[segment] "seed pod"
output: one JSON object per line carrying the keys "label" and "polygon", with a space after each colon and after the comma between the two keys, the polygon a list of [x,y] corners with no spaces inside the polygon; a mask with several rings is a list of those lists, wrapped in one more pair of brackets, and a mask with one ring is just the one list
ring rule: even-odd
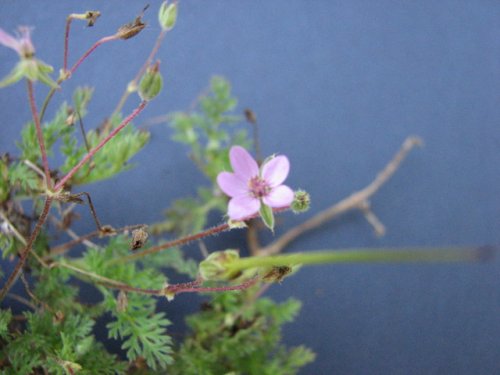
{"label": "seed pod", "polygon": [[142,100],[148,101],[151,100],[159,94],[162,88],[163,80],[160,72],[159,71],[159,62],[156,62],[153,66],[149,67],[143,76],[139,85],[139,94]]}

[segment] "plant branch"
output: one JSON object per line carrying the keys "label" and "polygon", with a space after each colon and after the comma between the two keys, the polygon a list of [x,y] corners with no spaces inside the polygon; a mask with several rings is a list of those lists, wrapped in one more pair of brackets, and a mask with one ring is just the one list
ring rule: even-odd
{"label": "plant branch", "polygon": [[52,201],[52,197],[48,196],[46,198],[42,212],[30,237],[26,246],[21,253],[18,262],[0,292],[0,303],[4,298],[9,291],[17,279],[31,251],[32,247],[48,216],[50,209]]}
{"label": "plant branch", "polygon": [[151,50],[150,54],[142,66],[133,80],[129,84],[123,94],[117,106],[113,112],[113,115],[118,114],[122,109],[126,101],[130,95],[136,88],[140,79],[147,68],[149,66],[156,55],[167,32],[162,29],[158,35],[152,50]]}
{"label": "plant branch", "polygon": [[72,75],[80,65],[93,51],[104,43],[120,39],[120,36],[117,34],[109,36],[105,37],[104,37],[100,39],[91,46],[80,58],[70,69],[69,72]]}
{"label": "plant branch", "polygon": [[126,118],[122,122],[122,123],[111,132],[95,147],[85,156],[81,159],[79,163],[74,167],[58,182],[54,188],[55,192],[57,192],[61,190],[69,179],[85,164],[108,142],[119,132],[127,125],[138,115],[139,115],[146,106],[148,102],[143,100],[138,107]]}
{"label": "plant branch", "polygon": [[[419,137],[411,136],[404,141],[400,149],[393,158],[368,186],[363,189],[352,194],[348,197],[328,208],[320,212],[311,218],[286,232],[276,240],[270,244],[260,249],[259,255],[271,255],[279,253],[289,244],[301,235],[322,225],[332,219],[354,209],[364,211],[366,217],[366,207],[369,207],[369,198],[375,194],[393,175],[406,157],[413,148],[422,144],[422,140]],[[368,219],[375,228],[381,231],[383,227],[378,220],[372,220],[377,217],[369,215]]]}
{"label": "plant branch", "polygon": [[[117,258],[110,261],[109,264],[123,263],[141,258],[145,256],[159,252],[173,247],[185,245],[185,244],[232,229],[239,228],[237,227],[232,227],[228,222],[214,227],[210,228],[198,233],[179,238],[175,240],[140,251],[121,258]],[[285,211],[290,207],[274,208],[273,213],[277,213]],[[259,216],[259,212],[242,220],[242,222],[250,220]],[[240,227],[244,229],[244,226]]]}
{"label": "plant branch", "polygon": [[37,110],[33,90],[33,84],[31,80],[27,80],[27,88],[30,107],[32,113],[33,119],[35,125],[38,142],[39,144],[44,171],[46,183],[46,188],[50,189],[52,184],[50,176],[50,172],[46,150],[39,116]]}

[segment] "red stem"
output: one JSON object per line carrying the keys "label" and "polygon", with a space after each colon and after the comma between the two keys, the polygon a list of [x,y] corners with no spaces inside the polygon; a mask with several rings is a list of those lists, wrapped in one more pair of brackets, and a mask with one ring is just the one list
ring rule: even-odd
{"label": "red stem", "polygon": [[120,131],[133,120],[136,116],[140,114],[147,104],[147,101],[142,101],[138,107],[126,118],[122,121],[123,122],[105,137],[96,147],[89,151],[87,155],[83,157],[77,165],[70,170],[71,171],[59,181],[54,188],[56,192],[62,189],[67,181],[85,164],[108,142]]}
{"label": "red stem", "polygon": [[[125,256],[125,257],[113,259],[109,264],[113,264],[118,263],[125,262],[137,259],[145,256],[151,254],[177,246],[181,246],[191,242],[197,240],[213,235],[229,230],[232,227],[226,223],[208,229],[201,232],[176,239],[165,243],[160,245],[154,246],[148,249]],[[278,213],[286,210],[290,208],[288,205],[287,207],[275,208],[272,212]],[[244,219],[241,221],[246,221],[255,218],[259,216],[259,213],[256,213]]]}
{"label": "red stem", "polygon": [[5,296],[9,291],[14,283],[17,279],[26,261],[34,243],[43,225],[46,220],[51,207],[52,199],[51,197],[47,197],[40,217],[30,237],[26,246],[22,252],[20,256],[19,260],[4,286],[0,292],[0,301],[2,301]]}
{"label": "red stem", "polygon": [[70,16],[68,16],[66,21],[65,32],[64,46],[63,65],[63,72],[66,72],[67,68],[68,57],[69,43],[69,36],[71,23],[73,18]]}
{"label": "red stem", "polygon": [[151,63],[151,62],[157,53],[166,34],[166,31],[162,29],[155,42],[155,44],[150,54],[145,62],[139,71],[134,79],[134,82],[137,83],[147,68]]}
{"label": "red stem", "polygon": [[251,278],[253,279],[248,280],[241,284],[237,285],[233,285],[217,287],[190,287],[180,288],[175,285],[167,287],[167,291],[170,291],[176,294],[194,292],[194,293],[209,292],[219,292],[230,291],[243,290],[248,288],[254,285],[259,279],[258,277]]}
{"label": "red stem", "polygon": [[33,89],[33,85],[32,81],[28,79],[27,84],[28,94],[30,107],[35,125],[38,141],[41,153],[42,161],[43,166],[45,175],[46,183],[47,188],[50,189],[52,185],[49,166],[44,142],[43,133],[41,127],[40,118],[39,118],[34,97]]}
{"label": "red stem", "polygon": [[82,57],[76,62],[70,70],[70,73],[73,74],[74,72],[79,66],[96,48],[105,43],[111,41],[118,39],[119,39],[119,37],[115,35],[114,35],[102,38],[95,43],[90,49],[86,51]]}
{"label": "red stem", "polygon": [[170,293],[176,295],[182,293],[191,293],[214,292],[234,291],[246,289],[254,285],[258,282],[259,278],[258,276],[255,277],[237,285],[229,285],[217,287],[202,287],[198,286],[204,281],[200,279],[190,282],[170,285],[163,289],[144,289],[135,287],[125,284],[115,284],[103,282],[96,282],[99,284],[113,289],[117,289],[129,292],[133,292],[151,295],[161,296]]}

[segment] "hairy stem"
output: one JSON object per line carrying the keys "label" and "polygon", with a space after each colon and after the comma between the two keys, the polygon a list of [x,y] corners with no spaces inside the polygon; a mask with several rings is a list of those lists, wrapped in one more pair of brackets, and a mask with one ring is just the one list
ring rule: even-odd
{"label": "hairy stem", "polygon": [[[191,235],[179,238],[175,240],[164,243],[139,252],[137,252],[121,258],[117,258],[108,263],[110,264],[123,263],[141,258],[145,256],[159,252],[177,246],[181,246],[191,242],[197,240],[210,236],[232,229],[230,224],[225,223],[215,227],[210,228],[198,233]],[[279,208],[273,209],[274,213],[282,212],[289,209],[289,207]],[[259,212],[255,214],[250,216],[244,219],[249,220],[259,216]]]}
{"label": "hairy stem", "polygon": [[41,125],[40,118],[37,111],[34,95],[33,88],[33,84],[31,80],[27,80],[27,88],[30,107],[35,125],[37,137],[40,149],[45,177],[46,188],[50,189],[52,185],[51,177],[50,176],[50,172],[46,150]]}
{"label": "hairy stem", "polygon": [[74,64],[70,70],[69,71],[72,75],[75,71],[86,58],[97,48],[104,43],[120,39],[119,36],[115,35],[111,35],[111,36],[104,37],[99,40],[82,55],[78,61]]}
{"label": "hairy stem", "polygon": [[68,180],[84,165],[107,143],[112,139],[127,125],[138,115],[139,115],[146,106],[148,102],[143,100],[138,107],[127,117],[122,121],[122,123],[111,132],[95,147],[85,156],[81,159],[79,163],[74,167],[58,182],[54,188],[56,192],[62,189]]}

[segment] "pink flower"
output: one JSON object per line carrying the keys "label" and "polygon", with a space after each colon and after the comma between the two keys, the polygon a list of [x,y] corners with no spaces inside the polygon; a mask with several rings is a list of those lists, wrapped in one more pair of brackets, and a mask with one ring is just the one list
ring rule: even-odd
{"label": "pink flower", "polygon": [[259,212],[262,203],[273,208],[285,207],[290,205],[294,198],[294,192],[287,186],[282,184],[288,175],[290,166],[287,156],[276,156],[264,163],[260,170],[257,163],[247,151],[242,146],[233,146],[230,150],[229,154],[230,160],[234,173],[226,172],[221,172],[217,177],[217,182],[222,191],[230,197],[228,208],[228,215],[231,220],[241,220]]}
{"label": "pink flower", "polygon": [[1,44],[16,51],[21,58],[30,58],[34,56],[35,50],[31,40],[31,28],[24,26],[18,28],[19,32],[19,36],[15,37],[9,34],[0,28],[0,44]]}

